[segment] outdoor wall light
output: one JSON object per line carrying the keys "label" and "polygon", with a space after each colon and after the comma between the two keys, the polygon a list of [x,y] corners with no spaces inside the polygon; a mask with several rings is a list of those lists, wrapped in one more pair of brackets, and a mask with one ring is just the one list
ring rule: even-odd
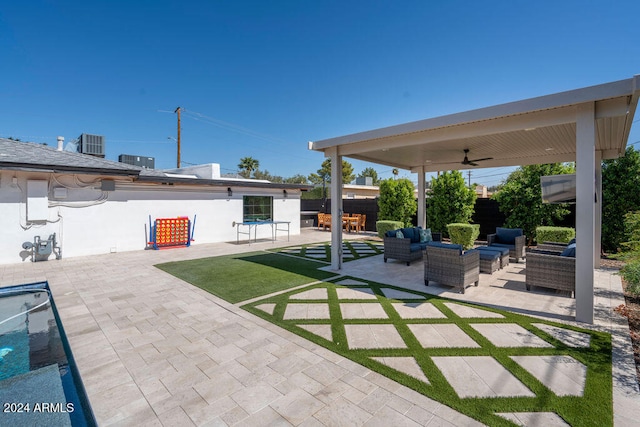
{"label": "outdoor wall light", "polygon": [[288,193],[287,193],[286,189],[283,189],[283,197],[286,198],[288,197]]}
{"label": "outdoor wall light", "polygon": [[228,196],[231,197],[233,193],[231,187],[228,187],[227,190]]}

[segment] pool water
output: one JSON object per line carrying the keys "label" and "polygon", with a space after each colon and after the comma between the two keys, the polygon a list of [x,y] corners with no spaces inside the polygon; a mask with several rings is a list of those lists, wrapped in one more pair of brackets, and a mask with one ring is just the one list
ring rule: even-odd
{"label": "pool water", "polygon": [[94,417],[56,310],[47,282],[33,284],[0,288],[0,405],[0,417],[2,424],[16,426],[27,425],[64,425],[75,426],[96,425]]}

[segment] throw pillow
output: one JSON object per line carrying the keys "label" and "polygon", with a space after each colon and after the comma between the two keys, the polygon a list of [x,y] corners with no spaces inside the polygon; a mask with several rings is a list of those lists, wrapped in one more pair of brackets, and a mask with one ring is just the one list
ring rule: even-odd
{"label": "throw pillow", "polygon": [[396,235],[395,237],[400,239],[404,239],[404,235],[401,230],[397,230]]}
{"label": "throw pillow", "polygon": [[433,241],[430,228],[426,228],[428,229],[420,229],[420,243],[430,242]]}

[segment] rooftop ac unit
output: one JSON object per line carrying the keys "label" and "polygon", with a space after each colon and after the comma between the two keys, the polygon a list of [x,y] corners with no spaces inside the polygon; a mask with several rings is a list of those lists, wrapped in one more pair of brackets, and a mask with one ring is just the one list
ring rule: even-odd
{"label": "rooftop ac unit", "polygon": [[92,155],[98,157],[105,158],[105,148],[104,137],[99,135],[93,135],[84,133],[80,135],[78,145],[79,151],[80,153]]}

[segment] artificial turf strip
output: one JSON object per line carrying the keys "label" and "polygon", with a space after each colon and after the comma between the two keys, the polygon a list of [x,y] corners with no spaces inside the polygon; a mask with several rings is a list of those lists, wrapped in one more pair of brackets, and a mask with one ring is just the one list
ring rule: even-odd
{"label": "artificial turf strip", "polygon": [[[517,314],[443,298],[411,290],[416,295],[415,299],[394,300],[385,297],[380,288],[403,289],[392,286],[356,279],[368,285],[341,286],[331,282],[325,282],[273,296],[247,304],[241,308],[329,349],[488,425],[505,426],[514,424],[495,414],[507,412],[554,412],[572,426],[608,426],[613,424],[612,382],[611,371],[611,338],[609,334],[583,329]],[[536,397],[504,397],[460,398],[431,358],[438,356],[490,356],[534,393]],[[558,396],[534,376],[513,360],[509,356],[537,356],[558,355],[569,356],[585,365],[587,369],[583,396]],[[388,349],[349,349],[345,325],[351,324],[393,324],[407,347]],[[423,348],[411,331],[408,324],[455,324],[478,344],[480,348]],[[497,347],[470,325],[482,323],[514,323],[554,346],[549,348],[535,347]],[[327,288],[327,300],[295,300],[295,304],[308,303],[325,303],[329,305],[330,319],[304,319],[282,320],[290,296],[314,288]],[[392,302],[427,302],[432,304],[448,318],[402,319],[392,306]],[[343,319],[339,304],[346,302],[381,304],[389,319]],[[568,346],[540,329],[532,324],[546,324],[590,335],[590,346],[585,348]],[[372,357],[395,357],[414,357],[428,379],[429,384],[378,362]],[[501,314],[505,318],[463,318],[456,315],[445,303],[454,303]],[[336,289],[343,288],[371,288],[377,296],[376,300],[338,300]],[[314,324],[331,325],[334,340],[327,340],[298,326]],[[276,303],[276,310],[270,315],[255,307],[265,303]]]}
{"label": "artificial turf strip", "polygon": [[263,252],[248,253],[158,264],[156,267],[231,303],[243,301],[335,276],[335,274],[317,269],[319,264],[302,258],[288,257],[273,253]]}
{"label": "artificial turf strip", "polygon": [[[322,262],[331,263],[331,242],[325,242],[326,243],[303,244],[305,245],[279,248],[270,250],[277,253],[284,253],[288,255],[299,257]],[[383,250],[378,247],[379,243],[361,240],[354,241],[343,241],[344,248],[343,251],[345,254],[349,253],[353,255],[353,258],[347,258],[343,259],[343,262],[347,262],[376,255],[382,254]],[[308,256],[307,251],[310,248],[323,248],[325,249],[323,257],[317,258]],[[358,243],[367,245],[374,252],[368,253],[360,252],[352,243]]]}

